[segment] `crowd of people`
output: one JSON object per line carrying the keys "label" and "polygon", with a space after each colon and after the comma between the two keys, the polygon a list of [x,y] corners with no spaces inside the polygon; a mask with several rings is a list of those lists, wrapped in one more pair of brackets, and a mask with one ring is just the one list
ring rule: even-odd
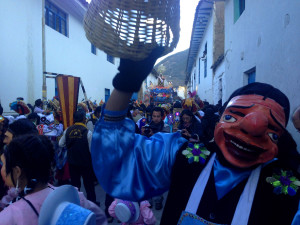
{"label": "crowd of people", "polygon": [[[155,52],[143,61],[121,60],[119,70],[113,82],[115,89],[106,104],[97,106],[87,102],[80,103],[74,113],[73,123],[64,131],[56,97],[46,110],[41,99],[36,100],[34,106],[24,104],[24,99],[20,98],[10,106],[19,116],[3,116],[3,110],[0,106],[1,181],[0,186],[0,224],[37,224],[44,215],[41,210],[48,195],[59,190],[59,186],[70,185],[75,187],[81,207],[95,215],[96,224],[110,223],[115,219],[124,224],[153,224],[157,222],[151,208],[158,210],[164,209],[161,224],[294,224],[300,224],[299,197],[299,168],[300,158],[295,141],[286,128],[290,114],[289,100],[280,90],[268,84],[260,83],[253,83],[236,90],[224,104],[211,105],[191,92],[189,98],[168,103],[147,104],[130,100],[133,92],[137,91],[159,56],[159,52]],[[100,208],[100,203],[96,201],[95,186],[98,182],[106,192],[105,213]],[[293,112],[292,120],[296,129],[300,128],[300,107]],[[82,179],[86,195],[80,192]],[[163,194],[168,191],[168,196],[165,203]],[[133,84],[128,83],[127,79],[136,80]]]}

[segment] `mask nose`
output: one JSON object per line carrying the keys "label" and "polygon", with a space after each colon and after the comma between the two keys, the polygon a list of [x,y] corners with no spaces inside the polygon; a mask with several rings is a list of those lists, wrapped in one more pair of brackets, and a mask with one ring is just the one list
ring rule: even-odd
{"label": "mask nose", "polygon": [[264,113],[260,112],[251,112],[245,116],[241,122],[240,126],[242,131],[253,136],[260,136],[264,135],[268,128],[268,119]]}

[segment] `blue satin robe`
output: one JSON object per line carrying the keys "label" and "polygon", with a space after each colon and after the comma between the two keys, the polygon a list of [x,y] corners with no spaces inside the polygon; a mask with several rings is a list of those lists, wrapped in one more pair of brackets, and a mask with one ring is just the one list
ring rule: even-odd
{"label": "blue satin robe", "polygon": [[[160,195],[169,189],[171,172],[177,152],[180,148],[187,140],[181,137],[179,132],[169,134],[165,133],[156,133],[150,138],[135,133],[135,125],[133,121],[127,118],[123,120],[115,122],[109,121],[104,121],[103,114],[115,117],[125,115],[127,110],[120,112],[115,112],[104,110],[102,117],[96,124],[94,129],[91,150],[93,165],[96,176],[100,184],[105,191],[112,196],[121,199],[133,201],[137,201],[147,199],[154,196]],[[219,200],[222,197],[243,180],[249,177],[251,170],[241,172],[223,166],[215,159],[214,166],[214,172],[216,189]],[[299,208],[292,225],[300,224],[300,203]]]}

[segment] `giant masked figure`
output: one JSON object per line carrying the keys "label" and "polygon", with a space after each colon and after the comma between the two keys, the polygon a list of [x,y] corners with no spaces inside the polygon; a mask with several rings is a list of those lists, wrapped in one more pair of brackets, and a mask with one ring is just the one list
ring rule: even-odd
{"label": "giant masked figure", "polygon": [[158,133],[149,138],[134,133],[134,123],[130,120],[125,118],[126,109],[118,106],[122,105],[119,99],[126,100],[139,86],[130,89],[130,84],[124,85],[125,77],[144,74],[145,78],[149,72],[144,67],[150,61],[136,62],[121,59],[119,71],[113,82],[116,89],[108,102],[101,119],[96,125],[94,132],[92,146],[92,155],[95,172],[99,182],[106,192],[117,198],[135,201],[139,201],[169,191],[161,222],[166,225],[179,224],[234,224],[238,225],[283,224],[300,224],[298,208],[299,204],[298,175],[296,171],[298,164],[297,160],[296,144],[285,128],[289,119],[289,100],[282,92],[270,85],[261,83],[253,83],[236,90],[230,97],[224,112],[215,129],[214,142],[206,146],[199,144],[189,143],[181,136],[180,132],[170,134]]}

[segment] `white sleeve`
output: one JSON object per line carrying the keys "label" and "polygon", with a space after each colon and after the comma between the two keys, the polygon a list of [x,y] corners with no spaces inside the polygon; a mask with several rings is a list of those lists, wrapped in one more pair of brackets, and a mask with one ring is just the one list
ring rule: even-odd
{"label": "white sleeve", "polygon": [[92,122],[93,121],[88,121],[86,125],[89,131],[90,130],[92,133],[94,129],[94,126]]}
{"label": "white sleeve", "polygon": [[92,137],[93,133],[89,130],[87,136],[89,146],[89,150],[91,153],[91,147]]}
{"label": "white sleeve", "polygon": [[63,134],[59,141],[59,147],[65,147],[66,145],[66,136],[65,138],[66,134],[67,128],[63,133]]}

